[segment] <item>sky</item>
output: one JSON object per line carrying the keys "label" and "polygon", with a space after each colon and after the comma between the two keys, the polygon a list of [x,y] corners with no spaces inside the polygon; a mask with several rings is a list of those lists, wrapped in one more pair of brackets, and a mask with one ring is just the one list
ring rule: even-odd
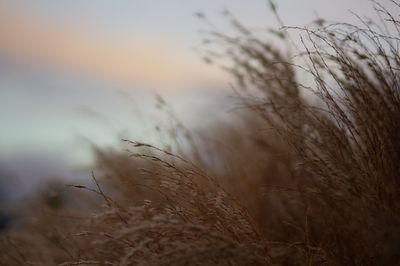
{"label": "sky", "polygon": [[[155,107],[155,94],[161,94],[191,128],[205,128],[205,117],[222,118],[229,108],[221,103],[221,99],[229,92],[230,77],[218,68],[205,65],[198,51],[202,38],[199,31],[208,27],[193,15],[197,12],[205,13],[219,30],[226,31],[230,29],[220,12],[228,9],[241,21],[251,27],[263,27],[276,26],[275,19],[269,11],[265,0],[116,0],[78,1],[66,0],[0,0],[0,170],[31,179],[54,175],[72,176],[77,173],[72,171],[91,164],[91,144],[114,148],[122,137],[160,143],[160,139],[154,131],[155,125],[168,123]],[[357,21],[349,11],[375,18],[370,2],[366,0],[276,0],[281,16],[287,25],[299,26],[307,24],[318,16],[332,20],[353,22]]]}

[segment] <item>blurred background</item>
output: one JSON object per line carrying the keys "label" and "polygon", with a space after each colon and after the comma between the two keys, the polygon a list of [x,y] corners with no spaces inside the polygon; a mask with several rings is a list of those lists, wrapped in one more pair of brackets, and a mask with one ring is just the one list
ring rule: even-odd
{"label": "blurred background", "polygon": [[[105,149],[111,147],[118,149],[122,139],[138,140],[162,146],[168,145],[168,140],[163,138],[159,128],[167,127],[170,120],[157,105],[164,99],[185,126],[194,132],[205,130],[215,121],[228,119],[231,106],[228,96],[232,94],[229,75],[216,66],[206,64],[202,59],[202,30],[217,28],[223,32],[230,32],[230,25],[221,14],[227,9],[240,21],[251,28],[261,29],[278,25],[270,11],[267,2],[262,0],[241,1],[237,0],[175,0],[171,1],[139,0],[98,1],[0,0],[0,200],[17,200],[50,179],[82,180],[89,177],[94,158],[93,147]],[[303,26],[320,17],[336,21],[346,21],[357,23],[357,19],[351,14],[351,10],[369,17],[376,17],[369,1],[363,0],[305,0],[299,1],[281,0],[276,2],[286,25]],[[210,18],[212,25],[200,20],[198,11]]]}

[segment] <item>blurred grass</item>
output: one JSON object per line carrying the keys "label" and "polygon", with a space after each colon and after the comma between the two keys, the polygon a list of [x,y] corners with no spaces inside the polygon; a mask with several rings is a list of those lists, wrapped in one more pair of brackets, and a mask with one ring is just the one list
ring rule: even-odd
{"label": "blurred grass", "polygon": [[[263,40],[227,13],[237,34],[233,36],[211,31],[206,36],[208,42],[218,46],[218,53],[208,52],[207,62],[219,64],[232,74],[236,82],[234,86],[239,105],[235,107],[235,124],[220,123],[202,134],[194,134],[173,115],[175,123],[170,130],[174,146],[159,148],[146,143],[126,141],[127,152],[96,150],[99,177],[93,176],[93,186],[75,185],[75,197],[87,201],[86,191],[104,201],[104,206],[92,207],[84,210],[73,207],[47,204],[53,216],[31,212],[32,218],[18,229],[2,235],[0,262],[5,265],[187,265],[396,265],[400,263],[400,166],[400,139],[399,42],[400,22],[396,19],[400,4],[392,0],[393,10],[387,10],[377,2],[372,3],[382,20],[377,23],[359,18],[361,26],[339,23],[328,23],[321,19],[306,27],[270,29],[270,39]],[[290,29],[300,33],[300,45],[291,39]],[[271,3],[272,12],[283,26],[275,5]],[[190,145],[192,153],[179,146],[182,141]],[[301,77],[309,77],[307,85]],[[95,213],[88,216],[87,209]],[[159,99],[160,106],[167,104]]]}

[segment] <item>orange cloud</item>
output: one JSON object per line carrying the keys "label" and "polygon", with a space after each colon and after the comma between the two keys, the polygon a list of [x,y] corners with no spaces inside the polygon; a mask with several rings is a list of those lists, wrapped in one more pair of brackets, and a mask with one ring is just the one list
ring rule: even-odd
{"label": "orange cloud", "polygon": [[107,38],[106,33],[95,35],[80,25],[55,24],[37,17],[0,11],[0,54],[9,58],[23,62],[37,63],[96,76],[113,81],[160,87],[181,87],[190,85],[197,82],[206,83],[219,83],[225,80],[220,72],[208,69],[195,56],[174,47],[163,40],[138,38],[134,39],[122,38],[115,39]]}

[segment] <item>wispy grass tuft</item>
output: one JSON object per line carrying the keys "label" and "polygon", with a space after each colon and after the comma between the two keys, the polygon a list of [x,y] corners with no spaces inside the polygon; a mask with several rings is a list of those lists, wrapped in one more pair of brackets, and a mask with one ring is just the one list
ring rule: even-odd
{"label": "wispy grass tuft", "polygon": [[[390,1],[394,9],[388,10],[378,2],[372,1],[380,21],[376,23],[359,18],[359,26],[343,23],[329,23],[321,18],[306,27],[286,27],[278,15],[277,6],[270,2],[281,28],[267,31],[269,38],[265,39],[243,25],[226,11],[237,34],[232,36],[216,31],[208,31],[206,43],[216,44],[218,53],[211,52],[207,62],[219,63],[235,77],[234,89],[240,105],[235,107],[236,124],[220,124],[198,138],[179,123],[193,149],[193,154],[182,155],[150,144],[125,140],[128,150],[124,153],[96,150],[98,176],[93,176],[94,186],[73,185],[74,190],[89,191],[104,201],[104,205],[83,222],[42,215],[19,230],[1,237],[0,263],[7,265],[152,265],[396,265],[400,263],[400,69],[400,22],[397,18],[400,3]],[[299,42],[293,41],[293,31],[299,34]],[[36,243],[34,251],[29,242]],[[199,19],[207,19],[202,13]]]}

